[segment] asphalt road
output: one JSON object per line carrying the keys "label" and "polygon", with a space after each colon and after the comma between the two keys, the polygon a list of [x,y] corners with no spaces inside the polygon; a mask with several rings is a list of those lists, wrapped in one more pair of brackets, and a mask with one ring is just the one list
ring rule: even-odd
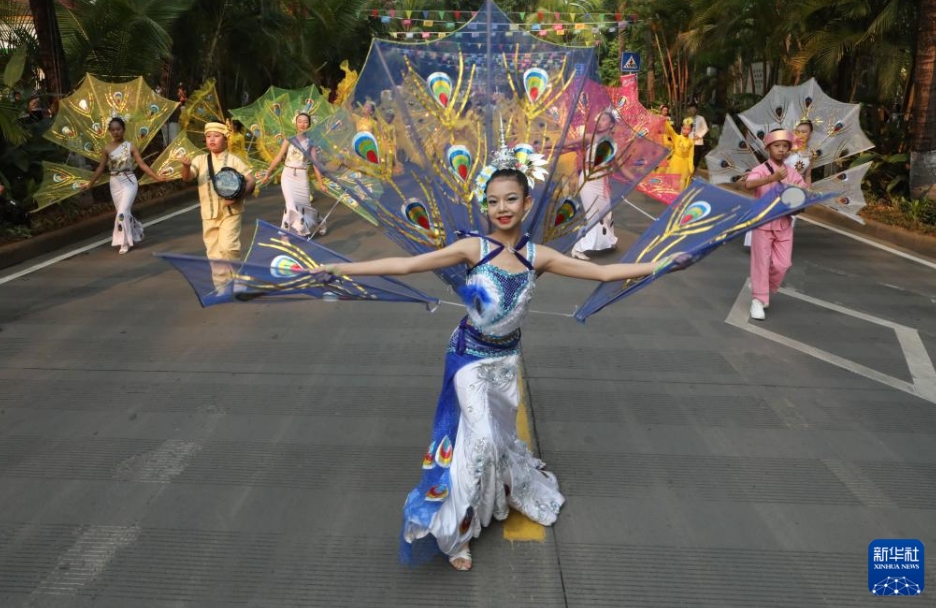
{"label": "asphalt road", "polygon": [[[801,221],[797,228],[793,269],[763,324],[747,321],[747,254],[737,243],[578,324],[568,316],[594,286],[553,276],[540,279],[523,337],[532,439],[568,497],[558,523],[540,542],[510,542],[496,523],[473,546],[475,569],[456,573],[443,560],[412,570],[397,564],[401,501],[417,480],[441,380],[444,347],[461,311],[445,304],[432,314],[417,304],[350,302],[254,302],[201,309],[182,276],[149,254],[157,250],[201,254],[200,221],[193,210],[149,227],[143,246],[122,257],[102,246],[4,282],[33,263],[0,273],[0,607],[456,606],[873,606],[881,602],[868,591],[868,543],[879,538],[918,539],[936,551],[936,276],[936,264],[923,265]],[[322,243],[356,259],[398,253],[394,245],[351,213],[339,208]],[[614,215],[623,247],[634,240],[649,220],[623,207]],[[936,564],[931,564],[921,597],[890,599],[894,605],[936,606]],[[248,217],[278,221],[282,203],[273,193],[251,202]],[[455,300],[432,275],[419,275],[406,281],[446,300]],[[654,214],[660,207],[636,196],[634,202]]]}

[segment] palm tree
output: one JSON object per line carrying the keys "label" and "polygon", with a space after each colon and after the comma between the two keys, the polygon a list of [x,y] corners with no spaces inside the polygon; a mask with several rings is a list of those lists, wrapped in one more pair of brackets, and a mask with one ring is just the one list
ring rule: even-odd
{"label": "palm tree", "polygon": [[918,0],[808,0],[794,7],[793,15],[804,27],[802,50],[793,58],[792,65],[801,71],[812,65],[820,75],[832,81],[831,92],[839,99],[854,101],[859,96],[889,102],[898,96],[906,98],[908,75],[912,71],[913,47],[916,31]]}
{"label": "palm tree", "polygon": [[359,67],[367,53],[371,37],[367,16],[368,0],[195,0],[194,5],[177,23],[173,31],[176,59],[172,67],[173,79],[194,85],[213,77],[224,108],[240,106],[242,92],[252,96],[258,95],[270,85],[293,88],[309,84],[310,80],[317,83],[334,85],[341,77],[340,62],[346,58]]}
{"label": "palm tree", "polygon": [[66,67],[66,61],[55,8],[57,3],[53,0],[29,0],[29,5],[32,13],[34,27],[40,50],[40,61],[44,72],[46,76],[47,86],[51,93],[61,94],[67,93],[71,88],[69,76]]}
{"label": "palm tree", "polygon": [[936,202],[936,79],[933,74],[936,67],[936,0],[920,0],[916,59],[913,77],[915,91],[912,129],[910,179],[911,195],[915,198],[927,198]]}
{"label": "palm tree", "polygon": [[86,71],[105,77],[121,77],[152,76],[160,72],[163,65],[171,56],[173,40],[169,33],[174,22],[191,6],[192,0],[74,0],[69,7],[61,6],[59,14],[62,36],[72,70],[71,76],[77,81]]}

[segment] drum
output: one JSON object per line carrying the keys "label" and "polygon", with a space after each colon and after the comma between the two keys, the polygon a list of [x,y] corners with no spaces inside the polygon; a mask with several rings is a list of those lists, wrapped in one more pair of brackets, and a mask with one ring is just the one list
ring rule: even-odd
{"label": "drum", "polygon": [[212,182],[215,190],[221,198],[231,200],[238,200],[244,196],[246,187],[246,179],[243,174],[232,168],[228,167],[224,167],[212,176]]}

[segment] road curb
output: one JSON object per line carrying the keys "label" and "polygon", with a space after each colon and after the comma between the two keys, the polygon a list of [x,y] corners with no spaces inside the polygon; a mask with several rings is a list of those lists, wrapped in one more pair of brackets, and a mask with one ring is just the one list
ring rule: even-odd
{"label": "road curb", "polygon": [[[114,212],[84,219],[74,224],[28,239],[0,246],[0,269],[7,268],[97,235],[112,228],[114,220]],[[133,215],[139,219],[146,219],[182,205],[183,202],[192,202],[197,199],[197,189],[192,186],[164,196],[138,203],[133,206]]]}

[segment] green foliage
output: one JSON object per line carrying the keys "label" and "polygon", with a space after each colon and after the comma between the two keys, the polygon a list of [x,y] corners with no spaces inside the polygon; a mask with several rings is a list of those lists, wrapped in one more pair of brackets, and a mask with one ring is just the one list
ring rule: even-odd
{"label": "green foliage", "polygon": [[338,65],[346,58],[354,68],[363,64],[373,34],[366,10],[370,0],[299,0],[289,3],[266,0],[194,0],[193,6],[175,25],[172,31],[175,42],[174,53],[178,59],[173,65],[172,79],[189,85],[190,90],[208,78],[215,78],[224,108],[241,106],[241,93],[247,91],[250,98],[255,98],[272,85],[287,88],[297,88],[313,82],[333,87],[343,75]]}
{"label": "green foliage", "polygon": [[8,238],[12,240],[30,239],[33,235],[32,230],[29,226],[23,225],[0,225],[0,238]]}
{"label": "green foliage", "polygon": [[61,162],[67,156],[64,149],[44,139],[41,135],[51,124],[50,119],[37,122],[18,125],[25,135],[24,143],[18,145],[8,140],[0,140],[0,181],[5,187],[10,198],[21,201],[27,201],[38,187],[42,177],[42,160]]}
{"label": "green foliage", "polygon": [[58,17],[60,30],[72,81],[77,83],[86,71],[106,78],[135,77],[141,75],[150,77],[160,72],[163,63],[172,57],[173,40],[169,32],[178,18],[191,8],[193,0],[73,0],[71,8],[59,3]]}
{"label": "green foliage", "polygon": [[19,145],[26,141],[29,135],[19,120],[20,115],[22,110],[21,106],[5,98],[0,100],[0,135],[5,142],[14,146]]}
{"label": "green foliage", "polygon": [[14,50],[10,57],[4,70],[3,81],[6,87],[13,88],[22,77],[26,65],[27,55],[27,47],[21,47]]}
{"label": "green foliage", "polygon": [[619,58],[620,56],[619,48],[617,39],[615,38],[605,47],[599,66],[599,74],[601,79],[604,84],[613,86],[619,84],[621,75]]}
{"label": "green foliage", "polygon": [[904,197],[899,197],[894,201],[903,214],[914,223],[923,224],[936,225],[936,201],[924,198],[916,199],[912,199]]}
{"label": "green foliage", "polygon": [[893,154],[882,154],[872,150],[862,153],[852,161],[851,168],[867,162],[871,162],[871,166],[865,176],[863,186],[866,191],[876,197],[883,198],[909,196],[909,156],[903,153]]}

